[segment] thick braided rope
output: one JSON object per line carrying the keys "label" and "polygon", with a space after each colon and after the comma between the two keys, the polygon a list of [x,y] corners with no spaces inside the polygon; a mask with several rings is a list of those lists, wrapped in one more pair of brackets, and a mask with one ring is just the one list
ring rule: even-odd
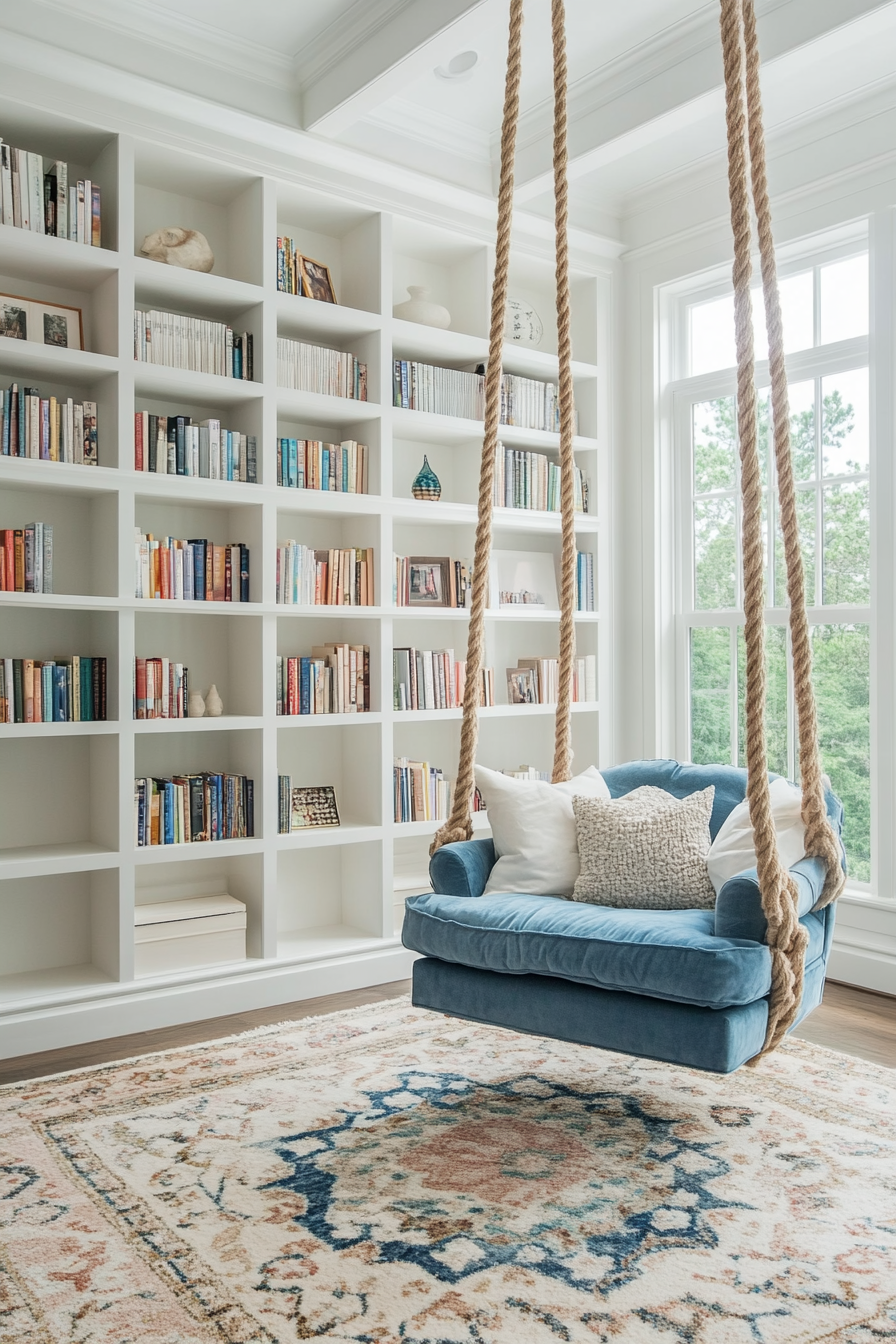
{"label": "thick braided rope", "polygon": [[742,36],[742,0],[721,0],[721,31],[724,62],[729,169],[729,190],[734,247],[733,277],[737,363],[737,416],[741,468],[743,573],[746,662],[745,715],[746,723],[747,795],[754,838],[762,906],[768,923],[767,939],[773,961],[767,1033],[762,1053],[774,1048],[795,1017],[801,994],[805,934],[796,917],[796,887],[781,865],[770,807],[765,724],[765,595],[762,526],[762,490],[757,439],[755,373],[750,285],[752,271],[745,108],[745,75]]}
{"label": "thick braided rope", "polygon": [[555,740],[552,780],[558,782],[571,778],[572,751],[571,740],[571,705],[576,633],[575,628],[577,567],[575,523],[574,395],[571,367],[571,329],[568,241],[567,126],[567,65],[564,0],[552,0],[552,22],[554,106],[553,168],[554,172],[556,257],[556,299],[558,332],[562,546],[561,553],[560,635]]}
{"label": "thick braided rope", "polygon": [[802,557],[800,548],[790,438],[790,418],[784,355],[783,331],[771,221],[759,75],[760,65],[753,0],[743,0],[744,45],[746,61],[746,100],[753,198],[756,216],[768,337],[772,408],[778,487],[786,564],[795,695],[799,735],[802,814],[806,827],[806,854],[821,857],[826,865],[826,881],[817,909],[827,905],[841,893],[845,882],[839,845],[827,815],[822,766],[819,752],[816,705],[811,676],[811,648]]}
{"label": "thick braided rope", "polygon": [[484,648],[484,628],[491,541],[494,481],[500,416],[503,341],[505,328],[513,201],[515,144],[519,113],[523,0],[511,0],[507,63],[500,157],[495,274],[492,291],[488,363],[486,369],[484,430],[473,568],[465,686],[458,769],[451,814],[436,834],[429,852],[433,854],[445,844],[466,840],[472,837],[472,806],[475,758],[478,742],[478,715]]}

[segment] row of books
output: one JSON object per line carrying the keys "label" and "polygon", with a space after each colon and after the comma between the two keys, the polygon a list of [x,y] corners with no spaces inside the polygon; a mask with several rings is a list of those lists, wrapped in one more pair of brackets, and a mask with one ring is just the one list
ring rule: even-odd
{"label": "row of books", "polygon": [[282,487],[351,493],[368,493],[368,447],[353,440],[346,440],[339,444],[331,444],[320,441],[279,438],[277,444],[277,484]]}
{"label": "row of books", "polygon": [[42,155],[0,142],[0,222],[35,232],[99,247],[101,243],[101,190],[97,183],[85,178],[69,183],[67,161],[54,161],[46,172]]}
{"label": "row of books", "polygon": [[235,333],[232,328],[223,323],[158,310],[134,311],[134,358],[139,361],[191,371],[215,374],[241,380],[252,380],[254,375],[253,338],[251,333]]}
{"label": "row of books", "polygon": [[451,784],[440,769],[425,762],[412,761],[404,757],[397,757],[393,763],[393,820],[398,824],[419,821],[442,821],[448,818],[451,805]]}
{"label": "row of books", "polygon": [[42,398],[38,389],[14,383],[2,393],[2,410],[0,414],[0,443],[3,455],[16,457],[96,466],[98,461],[97,405],[93,402],[74,402],[71,397],[61,401],[54,396]]}
{"label": "row of books", "polygon": [[249,547],[241,543],[218,545],[203,539],[182,540],[171,537],[156,538],[150,533],[145,535],[138,526],[135,531],[136,591],[136,597],[168,600],[249,602]]}
{"label": "row of books", "polygon": [[161,416],[145,412],[135,412],[135,471],[197,477],[206,479],[236,481],[255,484],[257,480],[257,437],[223,428],[219,419],[211,418],[195,423],[186,415]]}
{"label": "row of books", "polygon": [[142,658],[138,657],[134,661],[133,716],[136,720],[159,719],[182,719],[186,717],[189,699],[189,678],[188,667],[163,657]]}
{"label": "row of books", "polygon": [[397,606],[444,608],[463,608],[467,607],[471,584],[471,573],[464,562],[446,557],[397,556],[393,557],[393,602]]}
{"label": "row of books", "polygon": [[[561,473],[559,465],[543,454],[511,449],[499,443],[497,456],[493,499],[495,506],[528,510],[561,511]],[[588,513],[588,486],[581,468],[576,467],[574,482],[576,512]]]}
{"label": "row of books", "polygon": [[[397,359],[393,363],[393,405],[397,407],[482,421],[485,409],[485,375],[481,365],[473,372],[433,366],[418,361]],[[502,374],[500,422],[505,425],[552,432],[559,431],[558,388],[553,384],[511,374]]]}
{"label": "row of books", "polygon": [[12,528],[0,530],[0,591],[31,593],[53,593],[53,525],[36,522],[17,529]]}
{"label": "row of books", "polygon": [[0,723],[79,722],[105,721],[107,716],[106,699],[106,657],[72,656],[66,659],[42,660],[14,658],[0,658]]}
{"label": "row of books", "polygon": [[[516,667],[506,669],[508,704],[550,704],[557,702],[559,683],[559,666],[557,658],[520,658]],[[572,699],[574,703],[594,702],[597,698],[596,655],[586,655],[576,658],[573,671]]]}
{"label": "row of books", "polygon": [[375,603],[374,584],[374,548],[316,549],[307,547],[293,540],[288,540],[277,547],[277,602],[282,604],[305,605],[371,606]]}
{"label": "row of books", "polygon": [[164,778],[144,777],[135,779],[134,806],[135,843],[138,847],[249,838],[254,837],[254,781],[240,774],[202,772]]}
{"label": "row of books", "polygon": [[367,401],[367,365],[351,354],[281,337],[277,341],[277,382],[282,387],[363,401]]}
{"label": "row of books", "polygon": [[310,657],[277,657],[277,714],[285,716],[321,714],[365,713],[371,710],[370,679],[370,646],[339,643],[313,647]]}
{"label": "row of books", "polygon": [[[464,661],[455,659],[454,649],[432,650],[421,650],[411,647],[398,647],[393,649],[393,703],[396,710],[450,709],[462,706],[465,692],[466,666]],[[495,704],[494,673],[492,668],[483,668],[481,672],[480,705],[490,706]]]}
{"label": "row of books", "polygon": [[581,612],[593,612],[595,608],[594,569],[594,557],[592,552],[578,552],[576,563],[576,580],[577,610]]}

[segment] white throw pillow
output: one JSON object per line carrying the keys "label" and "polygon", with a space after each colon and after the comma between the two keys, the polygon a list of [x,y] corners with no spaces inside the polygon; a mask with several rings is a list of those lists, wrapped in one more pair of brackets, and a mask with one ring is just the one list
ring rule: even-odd
{"label": "white throw pillow", "polygon": [[572,798],[577,795],[609,799],[609,790],[599,771],[593,766],[574,779],[556,784],[539,781],[513,779],[500,773],[477,765],[475,770],[476,784],[483,796],[498,858],[486,884],[485,895],[501,892],[565,896],[571,895],[580,870]]}
{"label": "white throw pillow", "polygon": [[[752,824],[750,820],[748,801],[746,799],[733,809],[724,822],[710,848],[707,863],[710,879],[717,894],[725,883],[733,876],[755,867],[756,859]],[[782,777],[770,782],[770,803],[782,865],[788,869],[805,856],[805,827],[801,815],[801,793]]]}

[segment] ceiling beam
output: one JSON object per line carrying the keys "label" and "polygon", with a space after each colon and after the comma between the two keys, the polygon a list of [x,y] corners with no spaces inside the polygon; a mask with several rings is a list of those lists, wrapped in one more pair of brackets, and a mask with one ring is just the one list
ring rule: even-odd
{"label": "ceiling beam", "polygon": [[316,62],[314,75],[301,91],[303,129],[330,137],[338,135],[423,74],[468,47],[475,47],[483,32],[506,12],[506,0],[414,0],[385,14],[383,22],[346,48],[332,61]]}
{"label": "ceiling beam", "polygon": [[[683,25],[678,35],[658,34],[648,46],[628,54],[590,79],[579,81],[569,92],[569,178],[571,182],[630,152],[687,127],[706,113],[708,105],[722,109],[723,74],[716,6]],[[764,64],[770,64],[813,43],[836,40],[836,30],[893,7],[892,0],[787,0],[783,3],[761,8],[759,18],[759,42]],[[521,124],[515,175],[517,201],[531,201],[552,189],[552,152],[551,109],[547,104],[529,113]]]}

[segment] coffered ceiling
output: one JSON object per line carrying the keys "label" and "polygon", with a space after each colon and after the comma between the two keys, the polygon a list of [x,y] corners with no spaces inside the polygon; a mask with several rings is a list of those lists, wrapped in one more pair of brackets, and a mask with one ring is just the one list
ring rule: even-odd
{"label": "coffered ceiling", "polygon": [[[31,43],[47,42],[132,74],[393,164],[400,164],[468,192],[493,195],[506,47],[507,0],[301,0],[286,6],[279,0],[26,0],[9,0],[0,6],[0,27]],[[645,197],[718,168],[724,144],[717,4],[693,0],[567,0],[570,77],[570,142],[573,221],[580,227],[622,238],[627,218],[638,212]],[[824,128],[891,114],[896,130],[896,0],[756,0],[764,65],[763,87],[770,137],[784,147],[827,134]],[[548,0],[527,0],[517,184],[518,200],[537,215],[550,213],[551,62]],[[453,80],[438,72],[465,51],[478,57],[471,71]]]}

